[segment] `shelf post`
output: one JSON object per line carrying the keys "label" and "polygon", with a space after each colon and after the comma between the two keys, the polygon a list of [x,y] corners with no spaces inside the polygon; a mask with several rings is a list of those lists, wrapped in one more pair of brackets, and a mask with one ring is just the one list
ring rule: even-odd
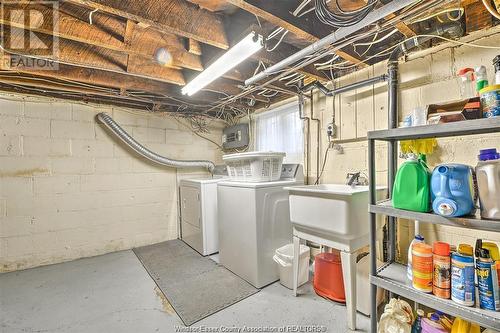
{"label": "shelf post", "polygon": [[[368,143],[369,178],[370,205],[376,205],[376,178],[375,147],[375,141],[369,138]],[[375,213],[369,213],[370,229],[370,275],[376,276],[377,272],[377,253],[376,240],[377,236],[376,215]],[[377,332],[377,286],[370,282],[370,288],[371,314],[370,318],[371,328],[371,332]]]}

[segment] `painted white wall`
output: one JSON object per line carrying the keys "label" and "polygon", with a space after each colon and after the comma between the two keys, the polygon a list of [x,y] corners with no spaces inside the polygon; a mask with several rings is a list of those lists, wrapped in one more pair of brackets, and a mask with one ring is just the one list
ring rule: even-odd
{"label": "painted white wall", "polygon": [[[151,115],[144,112],[106,106],[77,104],[65,101],[6,94],[0,94],[0,271],[10,271],[85,257],[141,246],[176,238],[178,234],[177,211],[177,179],[194,174],[203,174],[202,169],[178,172],[174,169],[158,166],[132,153],[105,132],[104,127],[94,120],[98,112],[107,112],[135,138],[153,151],[177,159],[207,159],[220,163],[222,154],[215,145],[193,134],[185,122],[180,123],[171,117]],[[208,137],[220,143],[222,125],[215,123]]]}
{"label": "painted white wall", "polygon": [[[490,83],[495,79],[491,60],[500,53],[498,49],[480,49],[456,45],[424,56],[412,56],[411,60],[400,64],[399,119],[411,113],[414,107],[460,99],[459,81],[454,74],[461,68],[483,65],[487,66]],[[387,85],[382,83],[372,87],[367,87],[332,98],[326,98],[318,92],[314,96],[314,111],[321,119],[321,127],[320,158],[322,162],[327,145],[326,128],[331,121],[335,102],[335,116],[339,140],[361,138],[366,137],[367,131],[387,128]],[[440,139],[435,153],[427,157],[431,168],[440,163],[462,163],[476,166],[479,149],[495,147],[500,149],[500,132],[496,134]],[[368,173],[368,152],[366,139],[361,142],[341,144],[344,152],[340,153],[330,150],[324,174],[321,183],[344,183],[348,172],[360,171]],[[437,239],[455,244],[463,242],[473,245],[478,237],[500,241],[500,234],[485,232],[472,232],[468,230],[421,223],[421,229],[428,242],[432,243]],[[361,80],[380,75],[386,72],[386,62],[367,68],[337,80],[337,87],[347,85]],[[376,154],[377,184],[387,184],[387,151],[385,143],[378,143]],[[413,237],[413,222],[399,223],[400,257],[406,258],[408,239]],[[473,35],[468,38],[481,45],[500,46],[500,26],[479,34],[488,36],[475,39]],[[316,180],[316,126],[311,125],[311,181]],[[307,104],[305,109],[308,113],[310,108]]]}

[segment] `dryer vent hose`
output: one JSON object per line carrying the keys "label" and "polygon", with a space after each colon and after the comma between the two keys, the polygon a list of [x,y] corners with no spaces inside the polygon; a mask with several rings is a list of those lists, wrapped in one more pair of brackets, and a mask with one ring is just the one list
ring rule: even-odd
{"label": "dryer vent hose", "polygon": [[158,164],[169,167],[178,168],[206,168],[211,174],[216,166],[213,162],[206,160],[177,160],[168,158],[155,153],[151,151],[139,143],[133,138],[121,127],[107,114],[105,112],[97,114],[97,119],[109,129],[113,134],[130,148],[143,157]]}

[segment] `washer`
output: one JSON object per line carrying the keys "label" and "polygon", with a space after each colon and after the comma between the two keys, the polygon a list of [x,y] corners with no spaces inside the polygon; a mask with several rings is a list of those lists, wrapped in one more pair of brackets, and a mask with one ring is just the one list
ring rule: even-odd
{"label": "washer", "polygon": [[279,276],[278,267],[272,258],[276,249],[292,242],[292,228],[289,216],[289,208],[288,193],[283,187],[304,184],[302,166],[298,164],[285,164],[282,168],[282,175],[279,181],[254,183],[233,181],[226,180],[219,182],[217,187],[219,226],[219,258],[221,264],[257,288],[265,286],[278,280]]}
{"label": "washer", "polygon": [[180,236],[183,241],[202,255],[204,256],[213,254],[219,252],[218,229],[217,198],[217,184],[227,178],[227,168],[224,165],[216,167],[212,178],[206,178],[184,179],[180,180],[179,187],[180,223]]}

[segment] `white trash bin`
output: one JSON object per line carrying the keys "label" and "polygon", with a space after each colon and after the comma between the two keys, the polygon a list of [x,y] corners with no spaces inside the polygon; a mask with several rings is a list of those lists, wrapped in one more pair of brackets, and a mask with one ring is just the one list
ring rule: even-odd
{"label": "white trash bin", "polygon": [[[284,246],[277,249],[273,258],[279,267],[280,283],[284,286],[290,289],[293,289],[293,269],[292,265],[293,261],[293,244],[288,244]],[[310,249],[307,245],[300,244],[299,273],[298,286],[305,284],[308,280]]]}

